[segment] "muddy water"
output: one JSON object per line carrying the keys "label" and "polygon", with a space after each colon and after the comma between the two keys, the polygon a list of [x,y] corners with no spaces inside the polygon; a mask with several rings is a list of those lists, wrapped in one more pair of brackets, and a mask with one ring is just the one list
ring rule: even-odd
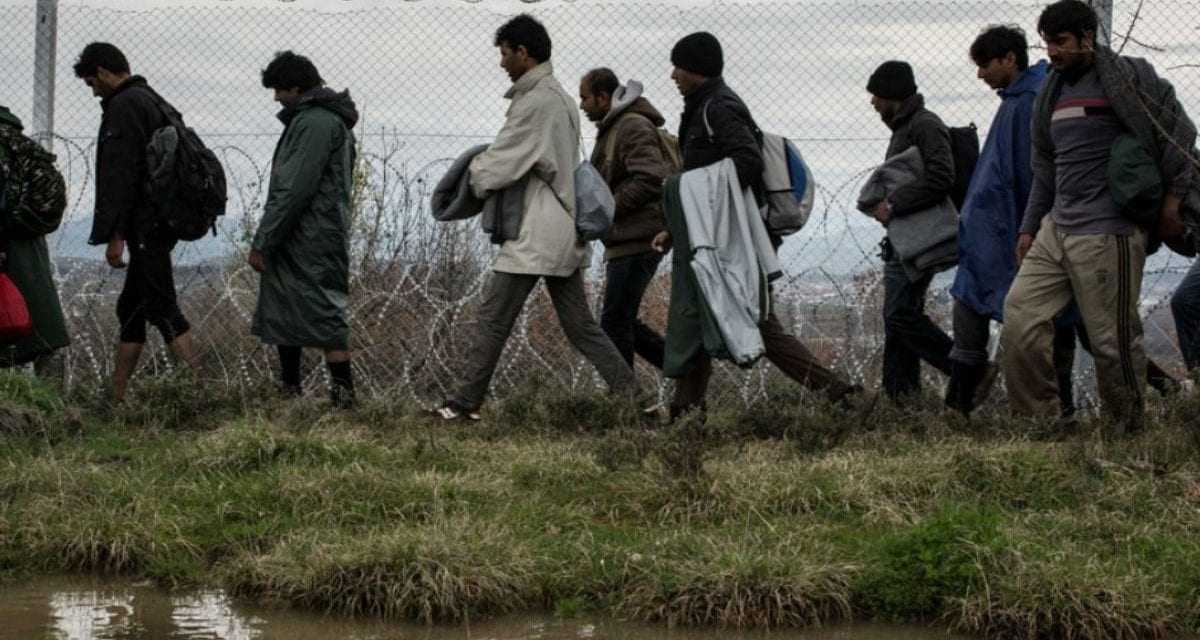
{"label": "muddy water", "polygon": [[797,632],[740,633],[724,630],[709,631],[673,630],[659,626],[637,625],[601,620],[558,620],[545,617],[518,617],[476,624],[434,628],[370,621],[358,621],[300,612],[259,608],[233,601],[218,590],[168,594],[149,584],[68,578],[0,585],[0,640],[98,640],[102,639],[241,640],[273,639],[300,640],[696,640],[927,640],[950,638],[942,629],[869,625],[851,625]]}

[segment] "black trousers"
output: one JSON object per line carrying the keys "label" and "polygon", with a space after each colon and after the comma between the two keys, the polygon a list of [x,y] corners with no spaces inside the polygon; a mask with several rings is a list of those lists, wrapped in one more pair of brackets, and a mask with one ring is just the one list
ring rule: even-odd
{"label": "black trousers", "polygon": [[146,323],[153,325],[161,334],[165,343],[170,343],[190,329],[190,325],[180,310],[177,300],[171,256],[175,241],[153,240],[139,245],[131,241],[128,245],[130,257],[124,285],[118,299],[116,311],[120,326],[120,341],[124,343],[145,343],[147,334]]}
{"label": "black trousers", "polygon": [[932,280],[932,275],[925,276],[916,281],[910,281],[899,259],[888,259],[884,267],[884,282],[885,296],[883,313],[885,334],[882,383],[886,395],[893,399],[920,391],[920,365],[923,360],[949,376],[951,368],[950,353],[953,347],[953,340],[929,318],[924,309],[926,295]]}
{"label": "black trousers", "polygon": [[644,253],[612,259],[607,262],[605,288],[601,314],[601,327],[629,366],[633,368],[634,354],[638,355],[660,370],[663,366],[665,345],[663,337],[639,319],[639,309],[645,293],[664,255],[654,251]]}

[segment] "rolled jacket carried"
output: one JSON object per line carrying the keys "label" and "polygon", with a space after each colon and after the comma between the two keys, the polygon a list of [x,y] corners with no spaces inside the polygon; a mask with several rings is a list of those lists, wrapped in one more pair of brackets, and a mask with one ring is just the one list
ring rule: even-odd
{"label": "rolled jacket carried", "polygon": [[495,245],[518,237],[523,215],[526,178],[499,192],[490,193],[486,199],[477,198],[470,187],[469,166],[474,158],[488,148],[488,144],[481,144],[466,150],[454,161],[436,185],[431,198],[430,213],[435,220],[443,222],[467,219],[482,214],[481,226]]}
{"label": "rolled jacket carried", "polygon": [[[886,227],[888,241],[903,264],[910,279],[914,281],[928,274],[947,270],[957,263],[958,212],[948,196],[937,205],[900,217],[893,218]],[[913,146],[885,161],[867,180],[860,193],[857,204],[859,210],[868,215],[897,188],[919,179],[925,169],[919,149]]]}

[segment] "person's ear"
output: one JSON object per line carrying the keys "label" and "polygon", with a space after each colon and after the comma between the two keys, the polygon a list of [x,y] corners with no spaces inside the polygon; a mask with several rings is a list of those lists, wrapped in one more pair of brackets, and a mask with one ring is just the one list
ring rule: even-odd
{"label": "person's ear", "polygon": [[1094,31],[1086,31],[1082,40],[1081,41],[1081,49],[1084,51],[1090,51],[1095,49],[1095,37],[1096,35]]}

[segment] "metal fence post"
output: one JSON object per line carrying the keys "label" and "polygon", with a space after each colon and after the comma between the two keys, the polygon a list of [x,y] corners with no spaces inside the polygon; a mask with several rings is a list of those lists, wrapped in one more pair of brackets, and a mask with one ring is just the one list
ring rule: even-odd
{"label": "metal fence post", "polygon": [[32,136],[50,151],[53,146],[55,93],[55,80],[57,45],[57,18],[58,0],[37,0],[33,98],[32,113]]}
{"label": "metal fence post", "polygon": [[1111,47],[1112,43],[1113,0],[1092,0],[1091,5],[1098,15],[1099,21],[1099,28],[1096,37],[1096,44]]}

